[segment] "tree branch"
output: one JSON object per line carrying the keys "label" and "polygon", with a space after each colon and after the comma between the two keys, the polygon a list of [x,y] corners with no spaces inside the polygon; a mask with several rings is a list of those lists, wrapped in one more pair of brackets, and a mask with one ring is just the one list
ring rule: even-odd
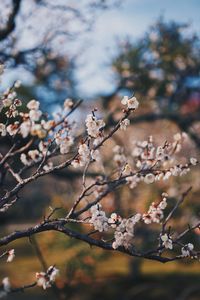
{"label": "tree branch", "polygon": [[0,41],[4,40],[5,39],[9,36],[9,34],[13,32],[15,28],[16,22],[16,18],[19,12],[20,8],[21,0],[14,0],[12,1],[13,5],[13,8],[11,13],[8,19],[5,29],[0,30]]}

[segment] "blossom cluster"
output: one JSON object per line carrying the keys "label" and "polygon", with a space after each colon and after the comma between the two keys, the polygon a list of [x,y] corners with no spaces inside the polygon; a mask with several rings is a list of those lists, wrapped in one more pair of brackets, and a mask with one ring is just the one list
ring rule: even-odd
{"label": "blossom cluster", "polygon": [[[0,123],[0,136],[4,136],[8,135],[14,138],[17,135],[21,135],[22,138],[25,139],[29,136],[36,137],[40,140],[49,139],[55,142],[55,144],[59,149],[61,154],[65,154],[69,152],[70,147],[72,146],[75,138],[70,135],[71,127],[65,120],[65,115],[73,106],[73,102],[68,99],[64,102],[63,114],[55,114],[54,118],[49,118],[47,114],[42,112],[40,109],[40,102],[33,99],[29,101],[26,106],[25,113],[22,107],[22,101],[16,98],[17,95],[15,91],[16,88],[19,87],[19,83],[16,82],[12,88],[5,91],[2,97],[3,111],[1,112],[5,113],[7,119],[6,123]],[[38,149],[32,149],[33,152],[29,152],[27,156],[23,154],[21,158],[22,162],[26,165],[30,165],[31,160],[35,161],[39,158],[39,154]],[[58,130],[54,130],[56,126]]]}
{"label": "blossom cluster", "polygon": [[94,150],[95,149],[90,149],[88,145],[86,143],[84,144],[80,144],[79,148],[78,149],[78,154],[76,158],[72,161],[71,165],[75,168],[81,167],[85,166],[88,162],[93,161],[101,162],[101,155],[99,150],[98,149]]}
{"label": "blossom cluster", "polygon": [[130,187],[131,188],[135,188],[139,182],[143,182],[147,184],[151,184],[154,182],[163,180],[164,181],[168,180],[172,176],[176,177],[186,175],[190,171],[190,167],[196,165],[198,162],[197,158],[191,157],[187,163],[177,163],[175,155],[177,153],[181,150],[183,142],[189,137],[184,133],[182,134],[178,133],[175,134],[171,143],[166,141],[162,146],[158,146],[154,144],[152,136],[150,136],[148,140],[142,141],[138,141],[133,143],[133,147],[131,155],[125,155],[124,150],[121,146],[117,145],[113,148],[114,156],[114,161],[121,167],[123,175],[126,177],[126,180]]}
{"label": "blossom cluster", "polygon": [[161,203],[156,203],[154,202],[151,204],[147,213],[143,214],[142,218],[143,218],[145,224],[158,223],[160,223],[164,216],[163,211],[167,206],[167,199],[168,195],[165,193],[163,193],[162,196],[162,201],[159,202]]}
{"label": "blossom cluster", "polygon": [[132,109],[136,110],[138,108],[139,104],[139,103],[136,97],[133,97],[129,98],[128,96],[124,96],[122,100],[121,99],[121,103],[126,106],[127,106],[128,109]]}
{"label": "blossom cluster", "polygon": [[142,221],[146,224],[155,223],[160,223],[164,216],[163,212],[167,205],[167,199],[168,195],[164,192],[162,195],[162,200],[158,203],[153,202],[150,207],[147,213],[137,213],[129,218],[123,218],[119,215],[113,212],[109,218],[107,218],[105,211],[102,210],[102,205],[98,203],[98,204],[92,206],[90,210],[91,214],[91,217],[89,221],[94,227],[94,229],[100,232],[107,231],[111,228],[114,229],[114,241],[111,246],[116,250],[119,246],[123,246],[128,249],[133,243],[134,232],[134,228],[136,224]]}
{"label": "blossom cluster", "polygon": [[108,217],[107,219],[105,212],[100,208],[102,208],[101,204],[97,204],[97,205],[92,206],[90,210],[92,216],[91,217],[89,222],[94,226],[94,229],[99,231],[100,232],[107,231],[109,227],[108,224]]}
{"label": "blossom cluster", "polygon": [[102,136],[102,131],[105,126],[105,122],[101,119],[97,119],[97,118],[94,114],[91,114],[87,115],[85,122],[86,124],[86,128],[89,136],[94,137],[92,138],[97,138]]}
{"label": "blossom cluster", "polygon": [[134,229],[135,225],[139,222],[141,218],[141,214],[138,213],[132,217],[127,219],[122,219],[119,225],[118,224],[114,233],[114,243],[113,241],[112,246],[115,250],[116,249],[120,246],[122,246],[126,248],[128,248],[132,245],[133,241],[134,233]]}
{"label": "blossom cluster", "polygon": [[[30,166],[41,161],[45,157],[47,158],[51,156],[53,151],[62,155],[69,153],[72,146],[74,146],[74,142],[76,137],[73,131],[73,124],[68,122],[67,118],[64,116],[68,115],[74,104],[71,99],[66,99],[64,103],[62,113],[55,114],[51,118],[40,110],[40,105],[39,101],[31,100],[26,105],[27,112],[18,109],[23,103],[18,99],[16,99],[16,93],[14,90],[19,84],[15,84],[12,89],[8,89],[3,96],[3,111],[9,119],[5,124],[0,122],[0,136],[4,137],[8,135],[14,138],[19,134],[24,140],[29,136],[37,137],[39,142],[37,146],[33,149],[30,149],[26,152],[21,153],[21,162],[26,166]],[[94,149],[97,144],[101,142],[104,135],[103,130],[105,126],[105,122],[95,116],[95,112],[93,110],[92,114],[88,114],[85,121],[89,139],[91,139],[89,147],[89,142],[81,142],[78,149],[78,154],[71,164],[74,168],[85,166],[89,160],[100,162],[101,160],[101,156],[98,149]],[[42,167],[45,169],[52,168],[52,162],[48,163]],[[48,150],[51,145],[51,151]]]}
{"label": "blossom cluster", "polygon": [[124,219],[120,216],[115,213],[111,214],[110,218],[107,218],[105,213],[102,209],[102,208],[101,204],[97,204],[92,206],[90,210],[91,214],[91,217],[89,221],[94,227],[94,229],[100,232],[107,231],[108,231],[109,227],[115,229],[114,234],[114,243],[113,241],[112,246],[115,250],[116,249],[120,246],[125,246],[123,247],[127,248],[131,245],[134,235],[134,226],[139,222],[141,218],[141,214],[137,214],[127,219]]}
{"label": "blossom cluster", "polygon": [[[89,219],[89,223],[93,225],[95,230],[101,232],[106,232],[114,228],[113,237],[112,248],[117,249],[121,246],[127,249],[131,249],[134,245],[135,229],[135,225],[142,221],[146,224],[157,223],[161,223],[164,216],[164,210],[167,206],[167,199],[168,195],[164,192],[162,195],[162,200],[158,203],[153,202],[149,208],[148,213],[138,213],[128,218],[123,218],[116,213],[112,213],[109,218],[106,215],[105,211],[103,211],[101,204],[97,204],[92,206],[90,210],[91,214],[91,218]],[[164,232],[160,234],[160,239],[162,247],[166,249],[173,250],[173,241],[172,236],[168,233]],[[198,258],[198,255],[194,251],[194,246],[192,243],[188,243],[181,248],[181,257],[185,257]]]}

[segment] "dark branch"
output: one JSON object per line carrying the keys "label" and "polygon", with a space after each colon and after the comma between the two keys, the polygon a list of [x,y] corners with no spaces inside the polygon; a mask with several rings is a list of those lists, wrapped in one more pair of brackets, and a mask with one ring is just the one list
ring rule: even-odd
{"label": "dark branch", "polygon": [[[45,223],[34,226],[22,231],[18,231],[14,232],[7,236],[0,239],[0,246],[3,246],[8,244],[11,242],[24,237],[30,237],[35,234],[43,232],[52,230],[55,231],[60,232],[72,238],[74,238],[83,241],[87,243],[91,246],[95,246],[106,250],[117,251],[128,254],[128,255],[158,261],[165,263],[173,260],[176,258],[161,257],[157,255],[145,254],[134,251],[136,250],[131,249],[127,249],[123,247],[119,247],[117,250],[113,249],[112,244],[101,240],[97,240],[85,234],[80,233],[65,227],[64,228],[64,223],[66,223],[66,221],[53,221],[50,223]],[[178,256],[177,259],[179,258]]]}
{"label": "dark branch", "polygon": [[13,5],[13,8],[11,13],[9,17],[5,28],[1,30],[0,31],[0,41],[4,40],[5,39],[9,36],[9,34],[13,32],[15,28],[16,22],[16,18],[20,9],[21,0],[14,0],[12,1]]}

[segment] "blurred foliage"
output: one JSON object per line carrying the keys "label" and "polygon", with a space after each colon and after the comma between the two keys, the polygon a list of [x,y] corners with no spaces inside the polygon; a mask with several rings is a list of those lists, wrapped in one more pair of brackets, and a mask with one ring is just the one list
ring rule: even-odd
{"label": "blurred foliage", "polygon": [[88,49],[83,37],[86,33],[92,30],[95,21],[99,14],[120,4],[119,0],[96,0],[72,1],[59,0],[55,1],[47,0],[5,0],[0,2],[0,62],[3,62],[9,70],[14,70],[20,78],[27,75],[30,81],[35,83],[27,88],[32,90],[33,97],[38,97],[47,105],[52,104],[56,104],[68,97],[77,97],[75,71],[78,57]]}
{"label": "blurred foliage", "polygon": [[[199,77],[200,71],[200,42],[199,38],[196,34],[192,33],[189,24],[182,24],[175,22],[167,22],[161,17],[156,24],[150,28],[146,34],[141,39],[135,43],[128,40],[119,46],[119,52],[112,64],[118,82],[116,90],[118,91],[124,89],[134,92],[140,99],[148,102],[152,100],[156,100],[157,106],[155,109],[166,110],[177,110],[181,108],[185,112],[191,109],[195,110],[200,108],[200,94],[196,104],[194,97],[194,92],[200,92],[200,81]],[[193,104],[193,107],[182,106],[191,99],[190,106]]]}

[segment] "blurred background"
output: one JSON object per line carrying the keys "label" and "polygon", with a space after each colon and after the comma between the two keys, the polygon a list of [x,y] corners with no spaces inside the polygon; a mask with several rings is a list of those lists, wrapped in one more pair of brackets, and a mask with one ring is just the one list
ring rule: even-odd
{"label": "blurred background", "polygon": [[[199,158],[200,141],[200,42],[199,38],[200,18],[200,2],[196,0],[170,0],[166,1],[152,0],[81,0],[77,1],[59,0],[0,0],[0,61],[5,64],[5,72],[0,85],[1,92],[17,79],[23,81],[18,93],[25,103],[31,99],[39,100],[43,109],[51,113],[59,110],[61,105],[66,98],[71,98],[75,101],[85,99],[79,114],[82,120],[90,109],[96,107],[100,108],[109,126],[113,125],[118,115],[117,106],[123,95],[136,95],[140,102],[140,108],[132,120],[132,125],[125,134],[117,134],[115,142],[126,146],[130,151],[134,140],[144,140],[153,134],[158,145],[178,132],[186,132],[188,137],[180,154],[180,159],[194,156]],[[178,299],[200,299],[200,274],[198,261],[174,262],[164,265],[160,263],[140,260],[117,253],[111,253],[90,247],[78,241],[69,239],[59,234],[52,232],[38,235],[31,240],[22,239],[11,244],[16,251],[16,258],[12,264],[1,263],[1,278],[9,276],[13,285],[18,286],[32,282],[36,271],[42,270],[43,266],[56,264],[61,274],[54,289],[46,291],[36,288],[18,294],[10,295],[8,299],[84,299]],[[69,170],[55,173],[39,180],[23,190],[20,205],[15,205],[0,218],[1,236],[18,229],[23,229],[39,222],[47,212],[49,206],[69,209],[69,199],[73,200],[77,195],[77,187],[80,183],[80,173]],[[139,186],[131,191],[126,187],[112,194],[103,201],[108,212],[119,211],[123,217],[136,210],[144,209],[164,191],[168,192],[173,204],[179,194],[192,185],[192,190],[183,206],[175,216],[174,224],[178,224],[178,228],[187,224],[191,218],[195,220],[199,218],[199,168],[182,178],[175,178],[165,183],[157,183],[152,186]],[[105,149],[105,164],[109,170],[113,149]],[[154,233],[144,233],[144,243],[146,247],[154,241]],[[198,248],[199,242],[199,229],[190,237]],[[0,147],[9,147],[10,140],[4,140]]]}

